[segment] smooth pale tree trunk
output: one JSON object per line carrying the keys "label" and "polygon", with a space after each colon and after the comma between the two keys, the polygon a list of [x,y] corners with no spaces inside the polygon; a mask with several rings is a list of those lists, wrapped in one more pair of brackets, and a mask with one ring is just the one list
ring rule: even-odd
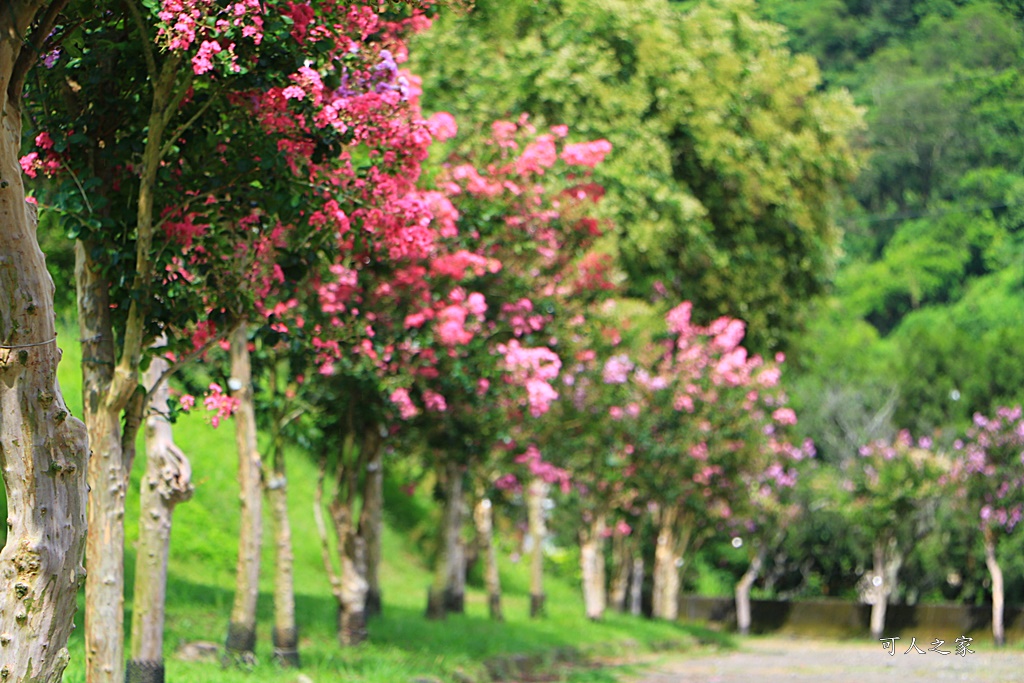
{"label": "smooth pale tree trunk", "polygon": [[162,683],[164,679],[163,639],[165,616],[167,569],[174,506],[192,497],[191,469],[188,459],[174,441],[169,420],[168,389],[166,382],[157,383],[170,364],[158,355],[152,361],[144,376],[145,386],[150,389],[149,413],[145,418],[146,470],[140,485],[139,536],[135,575],[131,640],[126,679],[128,683]]}
{"label": "smooth pale tree trunk", "polygon": [[880,582],[876,585],[872,585],[869,593],[872,605],[870,617],[870,632],[872,638],[882,638],[884,634],[885,621],[888,603],[890,599],[894,594],[899,570],[902,564],[902,557],[898,550],[895,539],[877,539],[873,549],[873,579],[879,578]]}
{"label": "smooth pale tree trunk", "polygon": [[501,604],[501,589],[497,555],[493,534],[493,508],[491,500],[483,497],[474,508],[474,519],[477,532],[478,546],[484,555],[484,580],[487,593],[490,618],[496,621],[503,621],[503,616]]}
{"label": "smooth pale tree trunk", "polygon": [[633,558],[631,537],[616,528],[612,536],[612,572],[608,594],[608,601],[612,609],[619,612],[626,612]]}
{"label": "smooth pale tree trunk", "polygon": [[735,595],[738,631],[742,635],[749,635],[752,620],[751,613],[750,593],[752,585],[757,578],[761,569],[767,549],[766,545],[761,546],[751,560],[751,564],[735,586]]}
{"label": "smooth pale tree trunk", "polygon": [[239,461],[238,477],[240,488],[241,513],[235,595],[226,642],[226,655],[231,662],[247,665],[255,662],[256,616],[262,536],[262,463],[258,450],[250,355],[245,324],[233,331],[230,342],[230,355],[232,396],[238,400],[238,406],[234,416],[236,445]]}
{"label": "smooth pale tree trunk", "polygon": [[292,543],[292,535],[289,516],[285,455],[282,440],[279,433],[275,433],[271,460],[272,474],[265,486],[272,519],[275,557],[274,594],[274,625],[272,635],[275,662],[285,667],[298,667],[300,663],[298,644],[298,635],[295,614],[294,579],[294,557]]}
{"label": "smooth pale tree trunk", "polygon": [[986,564],[991,576],[992,586],[992,628],[994,641],[997,647],[1005,646],[1004,617],[1004,608],[1005,602],[1003,573],[996,557],[996,539],[991,529],[985,528],[984,541]]}
{"label": "smooth pale tree trunk", "polygon": [[463,474],[457,462],[445,461],[441,474],[444,493],[439,553],[436,560],[433,585],[429,588],[426,615],[428,619],[444,619],[451,608],[462,601],[462,596],[454,595],[452,583],[453,576],[460,566],[459,559],[465,555],[460,551],[461,539],[463,496]]}
{"label": "smooth pale tree trunk", "polygon": [[640,616],[642,612],[642,592],[645,573],[645,569],[643,557],[638,553],[633,558],[630,576],[629,603],[629,613],[635,616]]}
{"label": "smooth pale tree trunk", "polygon": [[382,598],[379,573],[382,557],[383,511],[383,448],[377,447],[367,461],[363,499],[363,506],[360,515],[359,534],[365,540],[366,550],[366,576],[368,584],[364,611],[367,620],[382,613]]}
{"label": "smooth pale tree trunk", "polygon": [[0,188],[0,465],[7,494],[7,541],[0,554],[0,673],[5,683],[59,682],[70,658],[66,645],[72,628],[78,588],[84,574],[82,560],[86,537],[86,476],[88,457],[87,431],[83,423],[69,414],[56,379],[61,352],[56,343],[53,285],[37,242],[34,207],[27,207],[18,159],[21,141],[20,86],[10,84],[20,50],[33,50],[14,37],[26,34],[39,3],[6,4],[0,16],[0,176],[5,181]]}
{"label": "smooth pale tree trunk", "polygon": [[605,584],[606,580],[604,551],[606,523],[604,515],[596,515],[592,521],[579,530],[580,556],[585,612],[588,619],[597,621],[602,618],[606,605],[606,593]]}
{"label": "smooth pale tree trunk", "polygon": [[527,498],[528,532],[532,540],[532,545],[530,559],[530,618],[543,617],[545,598],[543,581],[544,543],[547,534],[544,511],[544,502],[547,497],[549,487],[548,483],[538,478],[533,478],[528,485],[526,494]]}
{"label": "smooth pale tree trunk", "polygon": [[688,545],[691,528],[685,520],[681,520],[677,508],[667,507],[660,510],[658,518],[659,531],[655,551],[655,562],[653,570],[652,611],[653,618],[674,621],[679,617],[679,597],[681,582],[679,569],[682,564],[682,557]]}

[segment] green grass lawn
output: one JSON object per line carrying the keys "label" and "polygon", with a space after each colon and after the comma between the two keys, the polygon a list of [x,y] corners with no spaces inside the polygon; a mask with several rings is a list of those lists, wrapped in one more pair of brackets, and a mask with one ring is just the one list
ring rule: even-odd
{"label": "green grass lawn", "polygon": [[[615,614],[598,623],[586,620],[576,582],[552,577],[546,585],[548,614],[543,619],[529,620],[526,563],[513,564],[503,552],[504,624],[488,620],[486,599],[479,587],[469,586],[465,615],[453,615],[443,622],[428,622],[423,616],[430,574],[415,533],[397,531],[410,528],[409,516],[430,505],[425,492],[385,509],[389,521],[383,540],[385,564],[382,570],[384,614],[369,624],[369,643],[357,648],[340,648],[335,637],[337,610],[322,563],[312,510],[316,469],[312,457],[295,451],[289,460],[291,519],[294,536],[296,597],[304,675],[315,682],[348,681],[391,683],[425,676],[450,681],[458,670],[478,680],[486,680],[484,662],[512,654],[529,654],[552,661],[569,651],[604,657],[634,655],[660,643],[690,644],[709,640],[726,645],[728,640],[694,626],[658,623]],[[223,642],[232,601],[239,521],[233,427],[230,421],[215,430],[196,412],[178,421],[175,438],[192,460],[195,496],[175,511],[169,574],[166,634],[167,679],[176,683],[255,680],[298,681],[298,673],[280,671],[271,663],[272,563],[270,543],[264,543],[256,669],[251,672],[221,669],[217,664],[178,661],[173,655],[184,642],[199,641]],[[60,337],[65,353],[59,377],[71,412],[81,416],[79,351],[71,328],[64,328]],[[127,575],[126,630],[130,629],[131,594],[138,509],[138,479],[145,466],[141,448],[127,503]],[[80,627],[69,644],[73,658],[64,680],[74,683],[84,681],[84,651]],[[562,675],[566,681],[615,681],[612,670],[579,669]]]}

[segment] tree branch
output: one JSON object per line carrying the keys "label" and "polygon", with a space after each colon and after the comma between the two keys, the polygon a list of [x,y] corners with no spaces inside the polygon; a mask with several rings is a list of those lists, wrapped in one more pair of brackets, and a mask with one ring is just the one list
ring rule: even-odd
{"label": "tree branch", "polygon": [[25,40],[12,69],[12,73],[7,90],[9,101],[20,109],[21,93],[27,73],[38,58],[42,48],[55,25],[59,14],[67,4],[68,0],[52,0],[39,22],[39,24],[29,40]]}
{"label": "tree branch", "polygon": [[125,0],[125,4],[132,15],[140,34],[140,40],[142,44],[143,52],[151,82],[155,84],[157,80],[158,73],[155,58],[142,15],[134,0]]}

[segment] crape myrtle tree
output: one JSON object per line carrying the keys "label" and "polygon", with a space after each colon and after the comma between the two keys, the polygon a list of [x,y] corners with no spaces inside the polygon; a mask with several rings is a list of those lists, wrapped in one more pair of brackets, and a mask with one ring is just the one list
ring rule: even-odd
{"label": "crape myrtle tree", "polygon": [[477,466],[499,441],[518,440],[524,450],[523,433],[508,428],[544,413],[557,394],[551,386],[561,364],[548,327],[571,285],[572,262],[600,233],[598,221],[588,216],[589,207],[602,193],[589,179],[589,171],[610,151],[607,141],[568,143],[565,125],[539,133],[525,117],[517,122],[499,121],[469,143],[456,147],[435,179],[437,189],[448,197],[458,220],[444,240],[450,255],[431,264],[432,276],[455,272],[466,278],[461,286],[444,292],[405,319],[406,326],[419,330],[420,346],[434,358],[434,367],[416,374],[409,386],[393,391],[389,399],[399,407],[409,426],[425,436],[435,458],[439,480],[445,487],[441,559],[431,593],[429,614],[439,617],[459,602],[458,586],[449,586],[449,578],[463,570],[449,566],[461,524],[462,482],[467,468]]}
{"label": "crape myrtle tree", "polygon": [[878,439],[860,447],[857,455],[847,460],[842,466],[844,477],[837,495],[842,498],[841,508],[849,523],[858,530],[863,540],[871,548],[872,568],[862,579],[860,588],[866,602],[871,604],[870,630],[873,638],[882,638],[887,605],[898,597],[898,575],[905,558],[917,542],[931,530],[935,516],[935,508],[944,490],[947,466],[932,450],[931,438],[922,437],[915,442],[908,431],[902,429],[893,440]]}
{"label": "crape myrtle tree", "polygon": [[745,326],[741,320],[720,317],[707,326],[698,326],[691,321],[692,305],[685,301],[666,314],[666,338],[649,351],[657,353],[652,361],[622,355],[606,361],[603,380],[610,383],[630,383],[634,391],[629,403],[609,410],[611,419],[633,420],[632,441],[627,446],[634,477],[645,499],[653,505],[658,533],[653,572],[653,613],[656,618],[674,620],[678,614],[679,570],[686,552],[750,505],[751,494],[759,482],[771,479],[781,486],[795,476],[794,463],[806,454],[776,436],[776,430],[797,421],[779,385],[781,357],[768,364],[759,356],[749,356],[741,344]]}
{"label": "crape myrtle tree", "polygon": [[1003,574],[998,558],[999,542],[1014,530],[1024,514],[1024,499],[1021,494],[1024,480],[1024,422],[1020,406],[998,408],[993,417],[975,413],[972,426],[968,429],[964,439],[958,439],[954,444],[955,459],[948,477],[957,494],[957,504],[973,515],[977,515],[976,520],[982,532],[986,566],[990,574],[992,595],[992,629],[994,641],[1001,647],[1005,642],[1003,616],[1005,603]]}
{"label": "crape myrtle tree", "polygon": [[452,112],[465,125],[530,112],[539,122],[571,121],[580,135],[608,139],[619,152],[597,171],[597,178],[608,190],[607,211],[617,216],[616,239],[621,266],[629,273],[629,293],[646,299],[663,286],[676,300],[691,299],[698,319],[709,320],[724,314],[748,321],[748,346],[756,351],[775,350],[802,324],[802,304],[828,283],[839,237],[832,215],[833,200],[858,166],[847,139],[861,127],[861,114],[845,91],[823,91],[817,66],[810,57],[789,52],[783,27],[757,19],[754,0],[716,0],[698,3],[672,3],[667,0],[538,3],[527,0],[479,0],[466,16],[442,16],[436,29],[418,37],[413,54],[416,71],[424,77],[425,106]]}
{"label": "crape myrtle tree", "polygon": [[77,591],[84,574],[86,479],[88,447],[85,425],[69,414],[56,379],[60,351],[56,342],[53,285],[36,239],[36,208],[27,204],[19,158],[22,132],[24,84],[66,1],[7,1],[0,16],[0,230],[0,460],[7,497],[8,521],[7,541],[0,555],[4,587],[0,590],[0,670],[7,681],[59,681],[70,657],[65,644],[73,627]]}
{"label": "crape myrtle tree", "polygon": [[324,117],[301,120],[309,129],[305,144],[326,154],[345,143],[347,91],[340,87],[343,66],[332,60],[343,52],[357,71],[365,58],[377,64],[377,51],[360,49],[374,34],[376,8],[338,2],[311,6],[250,1],[226,5],[198,0],[184,4],[170,0],[160,4],[124,3],[108,10],[75,4],[63,15],[57,6],[38,47],[48,58],[30,95],[37,126],[34,149],[20,161],[27,172],[52,174],[45,199],[66,216],[69,233],[78,240],[76,274],[84,361],[85,413],[92,448],[88,593],[86,623],[87,679],[91,681],[123,680],[123,515],[125,487],[147,398],[138,378],[152,340],[165,334],[174,369],[237,323],[265,313],[256,305],[284,275],[274,258],[291,244],[304,244],[307,232],[330,231],[322,222],[290,220],[299,202],[289,173],[276,173],[292,150],[260,126],[252,111],[266,110],[268,92],[287,100],[284,90],[302,80],[307,63],[332,65],[338,81],[335,108],[324,107]]}

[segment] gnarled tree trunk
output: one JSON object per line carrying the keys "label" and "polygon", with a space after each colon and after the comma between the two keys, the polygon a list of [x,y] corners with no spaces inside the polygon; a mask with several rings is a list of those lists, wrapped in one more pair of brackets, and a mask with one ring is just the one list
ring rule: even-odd
{"label": "gnarled tree trunk", "polygon": [[24,36],[40,3],[6,3],[0,15],[0,173],[0,186],[0,467],[7,493],[7,541],[0,555],[0,672],[5,683],[59,682],[70,658],[66,645],[73,625],[78,587],[84,575],[82,559],[86,536],[86,474],[88,458],[87,432],[83,423],[69,414],[56,379],[60,353],[56,343],[53,285],[36,239],[35,211],[27,206],[18,159],[21,141],[20,88],[10,82],[19,51],[34,49],[15,36]]}
{"label": "gnarled tree trunk", "polygon": [[528,531],[532,541],[530,560],[530,618],[541,617],[544,613],[545,594],[543,584],[544,543],[547,535],[544,511],[544,502],[547,497],[549,486],[546,482],[538,478],[533,478],[528,485],[526,494],[527,498]]}
{"label": "gnarled tree trunk", "polygon": [[457,571],[464,571],[459,560],[465,556],[461,549],[461,539],[463,496],[463,473],[459,464],[447,459],[440,473],[444,494],[439,552],[436,561],[433,583],[428,593],[428,603],[426,613],[427,619],[443,619],[453,607],[457,607],[463,602],[463,595],[453,594],[453,577]]}
{"label": "gnarled tree trunk", "polygon": [[503,621],[503,617],[501,605],[501,590],[499,570],[497,560],[497,554],[493,536],[493,508],[490,499],[482,498],[474,508],[474,519],[477,532],[477,544],[484,557],[484,580],[487,593],[490,618],[496,621]]}
{"label": "gnarled tree trunk", "polygon": [[226,656],[235,663],[250,664],[255,662],[256,616],[262,536],[262,463],[258,450],[250,356],[246,327],[243,323],[232,333],[230,351],[232,394],[238,401],[235,419],[236,446],[239,460],[238,478],[240,487],[241,518],[236,579],[236,588],[226,642]]}
{"label": "gnarled tree trunk", "polygon": [[591,522],[583,527],[579,532],[580,548],[580,556],[585,612],[588,619],[599,620],[603,615],[606,605],[604,544],[606,524],[604,515],[595,515]]}
{"label": "gnarled tree trunk", "polygon": [[1005,602],[1003,573],[996,557],[996,539],[991,529],[985,528],[984,541],[986,564],[991,576],[992,586],[992,628],[994,641],[997,647],[1005,646],[1004,617],[1004,606]]}
{"label": "gnarled tree trunk", "polygon": [[140,485],[139,536],[135,577],[130,651],[127,672],[127,683],[162,683],[164,679],[163,638],[165,615],[167,569],[173,512],[177,504],[190,498],[193,491],[190,465],[187,458],[174,441],[169,420],[168,389],[166,382],[156,384],[169,365],[164,358],[157,356],[152,361],[144,377],[144,383],[150,390],[149,412],[145,420],[146,451],[147,455],[146,471]]}

